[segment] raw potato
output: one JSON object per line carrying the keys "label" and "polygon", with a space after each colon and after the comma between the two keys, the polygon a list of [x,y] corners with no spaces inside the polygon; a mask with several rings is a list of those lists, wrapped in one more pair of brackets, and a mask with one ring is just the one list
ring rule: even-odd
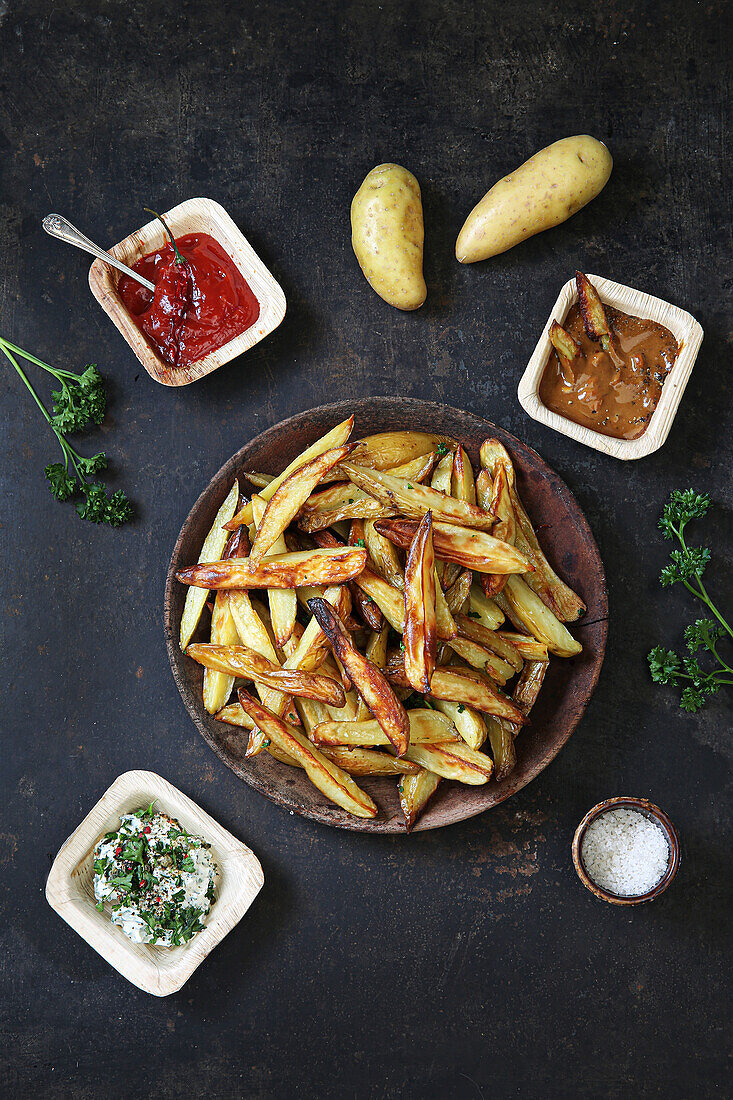
{"label": "raw potato", "polygon": [[604,144],[586,134],[562,139],[539,151],[516,170],[496,183],[472,210],[459,234],[456,246],[456,256],[460,263],[472,263],[502,253],[535,234],[563,223],[599,194],[609,179],[613,163],[610,153]]}
{"label": "raw potato", "polygon": [[424,233],[420,187],[413,174],[398,164],[385,163],[371,170],[353,199],[351,208],[352,244],[358,261],[367,280],[375,291],[389,304],[403,310],[415,310],[425,302],[427,291],[422,269]]}

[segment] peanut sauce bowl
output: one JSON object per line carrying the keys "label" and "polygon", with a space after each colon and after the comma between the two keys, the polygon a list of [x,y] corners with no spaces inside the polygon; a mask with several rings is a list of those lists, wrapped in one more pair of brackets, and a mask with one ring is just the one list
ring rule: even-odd
{"label": "peanut sauce bowl", "polygon": [[633,439],[626,439],[609,436],[577,423],[547,408],[540,398],[540,383],[553,350],[548,331],[554,321],[563,324],[572,305],[578,300],[575,279],[570,279],[562,288],[519,384],[518,399],[525,412],[535,420],[587,446],[622,460],[639,459],[657,451],[666,441],[696,360],[703,337],[703,329],[690,313],[661,299],[596,275],[587,275],[604,303],[628,314],[659,323],[668,329],[677,340],[679,352],[663,384],[660,399],[643,434]]}
{"label": "peanut sauce bowl", "polygon": [[[150,376],[163,385],[177,387],[199,380],[250,349],[277,328],[286,314],[286,299],[282,289],[224,208],[214,200],[199,197],[187,200],[164,213],[163,217],[176,238],[189,233],[207,234],[215,239],[241,274],[259,303],[259,316],[249,328],[190,365],[175,367],[161,356],[138,327],[125,307],[118,290],[121,274],[101,260],[95,260],[89,271],[89,285],[94,296],[120,332]],[[110,254],[130,267],[143,257],[169,243],[161,222],[154,219],[108,250]]]}

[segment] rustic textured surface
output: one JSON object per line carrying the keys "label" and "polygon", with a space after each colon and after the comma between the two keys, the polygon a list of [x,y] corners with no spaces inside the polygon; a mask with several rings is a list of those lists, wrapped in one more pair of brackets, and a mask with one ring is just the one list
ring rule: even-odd
{"label": "rustic textured surface", "polygon": [[[668,549],[654,527],[668,489],[693,483],[730,505],[731,435],[727,57],[731,9],[729,4],[544,2],[282,3],[0,0],[0,331],[68,367],[95,358],[111,383],[111,410],[101,435],[114,463],[114,478],[138,503],[138,522],[118,532],[94,528],[48,497],[41,474],[55,447],[13,374],[1,375],[4,705],[0,842],[2,1092],[21,1097],[317,1097],[400,1098],[719,1096],[729,1090],[725,946],[730,934],[730,712],[721,701],[697,719],[679,713],[675,693],[649,684],[643,654],[659,638],[678,644],[691,600],[655,581]],[[287,815],[242,784],[208,749],[188,719],[170,674],[162,636],[162,590],[170,548],[198,490],[245,441],[277,420],[326,401],[393,392],[460,405],[503,425],[540,452],[576,494],[598,540],[610,582],[611,630],[602,680],[581,725],[552,767],[508,804],[459,826],[405,840],[344,834]],[[214,951],[179,995],[161,1002],[129,988],[44,903],[43,888],[53,853],[115,776],[132,767],[160,771],[254,849],[267,883],[239,928]],[[222,202],[286,290],[286,322],[250,355],[192,387],[172,392],[153,385],[88,292],[86,259],[42,234],[40,217],[56,209],[101,243],[118,241],[143,222],[143,205],[165,206],[201,193]],[[659,454],[626,466],[582,448],[528,419],[516,401],[516,386],[560,287],[578,265],[689,308],[706,330],[701,353],[669,439]],[[460,267],[453,258],[454,235],[482,190],[549,140],[583,130],[610,142],[616,168],[604,193],[570,222],[480,266]],[[677,880],[659,901],[627,912],[599,903],[579,883],[569,855],[574,828],[592,804],[615,793],[648,796],[668,812],[681,834],[683,857]],[[370,167],[394,158],[420,179],[425,203],[427,304],[414,315],[393,312],[368,288],[350,249],[348,203]],[[721,506],[706,523],[703,537],[717,549],[710,587],[731,606],[730,511]]]}

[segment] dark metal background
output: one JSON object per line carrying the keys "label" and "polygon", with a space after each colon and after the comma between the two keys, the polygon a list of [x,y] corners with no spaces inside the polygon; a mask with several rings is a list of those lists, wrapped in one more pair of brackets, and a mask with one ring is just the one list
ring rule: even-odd
{"label": "dark metal background", "polygon": [[[452,1],[415,3],[51,2],[0,0],[0,331],[64,367],[96,360],[111,386],[110,414],[98,435],[113,461],[113,480],[137,502],[138,520],[120,531],[94,528],[49,498],[41,470],[57,457],[54,442],[12,371],[0,372],[3,697],[0,963],[1,1085],[6,1095],[86,1098],[271,1097],[401,1098],[719,1096],[729,1087],[730,710],[721,698],[698,718],[680,713],[674,692],[650,685],[643,655],[658,639],[678,644],[692,601],[656,583],[668,549],[655,527],[668,490],[689,485],[712,492],[721,505],[698,533],[715,548],[709,588],[731,604],[730,194],[728,181],[730,4]],[[405,840],[348,835],[288,816],[237,780],[206,747],[185,713],[170,673],[161,631],[163,580],[172,545],[193,500],[226,458],[265,426],[318,403],[382,393],[403,394],[465,407],[501,424],[539,451],[576,493],[598,540],[608,574],[612,625],[602,680],[582,724],[553,766],[506,805],[457,827]],[[47,907],[42,892],[53,853],[115,776],[134,766],[158,770],[249,843],[262,860],[267,883],[249,914],[176,997],[158,1002],[127,985]],[[86,259],[41,233],[41,216],[57,209],[100,243],[112,244],[144,221],[143,205],[164,208],[197,193],[221,200],[279,279],[289,301],[284,324],[244,359],[179,392],[154,386],[88,293]],[[668,442],[659,454],[630,465],[594,453],[529,421],[515,400],[518,381],[559,288],[577,265],[661,296],[691,310],[706,330],[702,351]],[[551,140],[581,131],[607,140],[616,161],[611,181],[597,200],[565,225],[485,264],[462,268],[453,258],[454,239],[466,213],[488,185]],[[629,912],[604,907],[581,888],[569,858],[573,829],[590,805],[611,794],[647,795],[668,811],[683,837],[679,879],[657,904]],[[348,205],[367,170],[389,158],[415,171],[425,196],[427,304],[414,315],[390,310],[367,286],[350,251]]]}

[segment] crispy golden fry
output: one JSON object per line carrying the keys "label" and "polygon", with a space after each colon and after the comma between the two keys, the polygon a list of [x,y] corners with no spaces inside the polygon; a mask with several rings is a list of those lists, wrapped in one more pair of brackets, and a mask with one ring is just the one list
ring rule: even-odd
{"label": "crispy golden fry", "polygon": [[342,463],[354,485],[371,494],[386,506],[413,519],[420,520],[425,513],[430,510],[435,521],[481,530],[489,530],[493,525],[494,517],[475,506],[455,499],[430,487],[413,483],[393,476],[384,472],[368,470],[351,463]]}
{"label": "crispy golden fry", "polygon": [[[269,501],[283,482],[295,471],[326,451],[342,446],[347,442],[352,431],[354,418],[352,416],[332,429],[304,451],[286,467],[284,471],[263,488],[260,494],[265,501]],[[240,525],[251,525],[253,518],[253,512],[250,502],[241,509],[230,523],[226,525],[230,529],[234,529]]]}
{"label": "crispy golden fry", "polygon": [[[227,541],[227,531],[222,528],[231,518],[236,509],[239,498],[239,486],[236,480],[218,512],[211,528],[203,544],[199,557],[199,562],[216,561],[220,559]],[[180,628],[180,649],[185,649],[195,631],[206,602],[206,592],[200,589],[187,592]]]}
{"label": "crispy golden fry", "polygon": [[574,639],[563,624],[528,585],[520,577],[510,577],[503,592],[495,599],[517,628],[531,634],[539,641],[547,645],[550,652],[562,657],[573,657],[582,651],[582,645]]}
{"label": "crispy golden fry", "polygon": [[526,665],[516,684],[513,694],[514,701],[526,715],[530,711],[537,699],[548,668],[548,662],[538,662],[530,661]]}
{"label": "crispy golden fry", "polygon": [[461,611],[469,597],[473,578],[471,570],[465,569],[460,572],[457,579],[445,593],[446,604],[452,615],[454,616]]}
{"label": "crispy golden fry", "polygon": [[[268,598],[271,622],[276,644],[281,648],[292,634],[295,624],[297,612],[297,596],[295,591],[287,589],[268,589]],[[258,531],[267,507],[261,497],[256,494],[251,499],[254,521]],[[268,552],[271,557],[289,552],[282,533],[273,543]]]}
{"label": "crispy golden fry", "polygon": [[[530,561],[509,544],[500,540],[485,532],[473,530],[436,520],[433,525],[433,538],[436,558],[455,563],[463,567],[486,573],[494,572],[507,574],[531,572],[534,567]],[[409,546],[417,528],[415,520],[400,517],[380,520],[375,523],[376,530],[398,546],[404,547]]]}
{"label": "crispy golden fry", "polygon": [[604,350],[608,352],[611,345],[612,335],[604,307],[594,286],[582,272],[576,271],[576,285],[580,310],[583,320],[585,331],[590,339],[599,340]]}
{"label": "crispy golden fry", "polygon": [[439,711],[451,719],[459,735],[470,748],[477,750],[481,748],[487,738],[487,729],[485,717],[472,708],[464,704],[451,701],[434,699],[433,706]]}
{"label": "crispy golden fry", "polygon": [[274,475],[270,475],[255,471],[246,471],[244,476],[249,483],[259,490],[266,488],[274,479]]}
{"label": "crispy golden fry", "polygon": [[216,645],[208,643],[191,643],[185,653],[204,666],[237,677],[262,683],[271,688],[290,694],[314,699],[335,707],[344,707],[345,695],[341,684],[327,675],[288,670],[264,657],[256,651],[240,645]]}
{"label": "crispy golden fry", "polygon": [[435,597],[436,629],[438,638],[442,640],[449,640],[457,636],[458,631],[441,585],[439,577],[437,573],[437,569],[434,565],[435,585]]}
{"label": "crispy golden fry", "polygon": [[355,447],[353,443],[326,451],[292,473],[278,488],[267,503],[254,539],[250,555],[250,568],[254,570],[299,511],[323,476],[336,465],[351,454]]}
{"label": "crispy golden fry", "polygon": [[[480,502],[494,512],[497,518],[493,533],[495,537],[510,545],[514,546],[516,539],[516,518],[505,467],[500,464],[494,476],[490,481],[490,493],[487,504],[484,497],[483,484],[478,486]],[[483,590],[489,598],[503,590],[506,582],[506,576],[495,572],[481,578]],[[479,480],[488,475],[488,471],[482,470]]]}
{"label": "crispy golden fry", "polygon": [[360,695],[364,700],[399,755],[403,755],[409,744],[409,722],[405,709],[396,697],[381,671],[371,664],[354,646],[340,619],[329,604],[321,599],[315,598],[309,601],[309,606],[330,643],[334,653],[342,663]]}
{"label": "crispy golden fry", "polygon": [[[362,721],[327,721],[315,728],[310,736],[315,744],[319,744],[375,747],[389,745],[390,741],[376,719]],[[439,743],[456,740],[458,735],[453,723],[447,715],[433,710],[414,709],[407,712],[410,731],[410,743]]]}
{"label": "crispy golden fry", "polygon": [[515,675],[516,671],[513,667],[488,649],[476,642],[464,637],[458,637],[446,643],[456,654],[473,667],[486,672],[495,682],[502,686]]}
{"label": "crispy golden fry", "polygon": [[437,491],[450,496],[451,492],[453,461],[453,454],[449,452],[438,461],[434,468],[431,479],[431,487]]}
{"label": "crispy golden fry", "polygon": [[402,776],[399,781],[398,786],[400,805],[405,820],[406,830],[410,831],[422,810],[437,788],[441,780],[439,776],[420,767],[416,774]]}
{"label": "crispy golden fry", "polygon": [[[402,567],[394,543],[387,538],[377,530],[374,521],[368,521],[360,525],[361,531],[357,531],[356,537],[363,539],[371,561],[379,574],[392,585],[404,592],[405,587],[405,579]],[[357,527],[357,520],[352,526],[352,537]]]}
{"label": "crispy golden fry", "polygon": [[435,452],[430,452],[399,465],[388,469],[387,472],[397,477],[420,483],[426,480],[431,473],[435,464]]}
{"label": "crispy golden fry", "polygon": [[581,349],[573,338],[557,321],[553,321],[549,330],[549,338],[557,355],[560,366],[560,372],[565,386],[572,387],[575,381],[575,372],[573,366],[574,361]]}
{"label": "crispy golden fry", "polygon": [[526,583],[562,622],[575,621],[585,610],[585,605],[578,595],[558,577],[549,564],[539,544],[533,526],[517,492],[515,473],[510,457],[501,443],[495,439],[486,439],[481,447],[481,463],[494,477],[500,465],[504,467],[508,482],[517,525],[515,539],[516,547],[535,565],[535,572],[525,576]]}
{"label": "crispy golden fry", "polygon": [[306,533],[311,533],[323,530],[342,520],[384,518],[395,514],[395,510],[385,506],[349,482],[334,485],[313,494],[302,508],[297,520],[298,527]]}
{"label": "crispy golden fry", "polygon": [[330,746],[320,748],[322,755],[352,775],[363,776],[379,776],[412,775],[420,772],[420,766],[401,758],[397,758],[387,753],[362,747]]}
{"label": "crispy golden fry", "polygon": [[215,719],[224,723],[237,726],[251,731],[257,729],[256,722],[242,709],[240,702],[227,704],[215,715]]}
{"label": "crispy golden fry", "polygon": [[[227,646],[239,644],[240,640],[235,621],[232,615],[226,592],[217,592],[212,612],[210,642]],[[210,714],[216,714],[230,697],[234,684],[234,676],[205,667],[203,675],[203,702],[205,710]],[[241,527],[229,537],[222,555],[223,560],[233,557],[247,556],[249,543],[245,527]]]}
{"label": "crispy golden fry", "polygon": [[549,659],[547,646],[529,635],[508,631],[496,632],[496,636],[513,647],[522,659],[530,661],[545,661]]}
{"label": "crispy golden fry", "polygon": [[319,702],[301,697],[295,700],[295,704],[298,710],[304,728],[310,740],[314,730],[323,723],[331,720],[330,714],[327,708]]}
{"label": "crispy golden fry", "polygon": [[[241,644],[255,651],[272,663],[277,664],[278,660],[272,639],[263,618],[264,609],[255,607],[248,593],[241,590],[226,593],[232,615],[234,619]],[[256,687],[264,706],[297,725],[299,720],[290,695],[270,688],[262,682],[257,682]]]}
{"label": "crispy golden fry", "polygon": [[453,459],[451,486],[451,495],[458,499],[474,505],[477,503],[476,490],[473,472],[469,457],[463,447],[459,445],[456,450]]}
{"label": "crispy golden fry", "polygon": [[456,741],[444,744],[431,744],[411,745],[405,754],[407,758],[438,775],[447,779],[452,779],[468,785],[483,785],[491,778],[493,771],[493,763],[489,757],[482,753],[477,752],[461,741]]}
{"label": "crispy golden fry", "polygon": [[371,599],[379,608],[387,621],[401,634],[404,630],[405,619],[404,596],[403,592],[391,585],[385,580],[366,567],[354,580],[354,584]]}
{"label": "crispy golden fry", "polygon": [[388,470],[445,447],[452,451],[457,444],[447,437],[436,434],[416,431],[389,431],[366,436],[359,443],[359,449],[355,457],[360,466],[380,470]]}
{"label": "crispy golden fry", "polygon": [[489,742],[494,762],[494,773],[496,781],[500,782],[512,772],[516,764],[516,752],[514,742],[514,724],[492,716],[487,716],[487,726]]}
{"label": "crispy golden fry", "polygon": [[466,614],[490,630],[495,630],[505,621],[504,613],[494,601],[486,596],[478,585],[472,584],[469,595],[469,608]]}
{"label": "crispy golden fry", "polygon": [[430,687],[430,679],[435,668],[437,643],[435,602],[436,596],[436,581],[431,527],[432,517],[428,510],[418,526],[409,549],[405,573],[405,622],[404,637],[405,655],[404,666],[407,679],[416,691],[427,693]]}
{"label": "crispy golden fry", "polygon": [[204,589],[298,588],[302,586],[341,583],[350,580],[363,571],[366,561],[366,550],[358,547],[341,547],[333,549],[317,549],[284,554],[262,560],[257,568],[250,571],[248,559],[212,562],[182,569],[176,574],[178,581]]}
{"label": "crispy golden fry", "polygon": [[510,640],[494,631],[488,630],[478,621],[465,615],[459,615],[456,620],[460,636],[477,643],[495,654],[510,665],[517,672],[521,671],[523,664],[522,657]]}
{"label": "crispy golden fry", "polygon": [[[437,667],[431,679],[430,692],[430,699],[441,699],[464,704],[484,713],[494,714],[520,723],[524,723],[524,716],[514,703],[497,688],[487,677],[481,678],[475,669],[461,667]],[[403,668],[389,666],[386,672],[389,682],[399,687],[410,687]]]}
{"label": "crispy golden fry", "polygon": [[244,690],[239,689],[239,700],[243,708],[256,722],[258,726],[279,749],[302,764],[308,776],[317,788],[336,804],[359,817],[372,818],[377,815],[377,808],[372,799],[354,783],[349,774],[322,755],[300,731],[269,711]]}

